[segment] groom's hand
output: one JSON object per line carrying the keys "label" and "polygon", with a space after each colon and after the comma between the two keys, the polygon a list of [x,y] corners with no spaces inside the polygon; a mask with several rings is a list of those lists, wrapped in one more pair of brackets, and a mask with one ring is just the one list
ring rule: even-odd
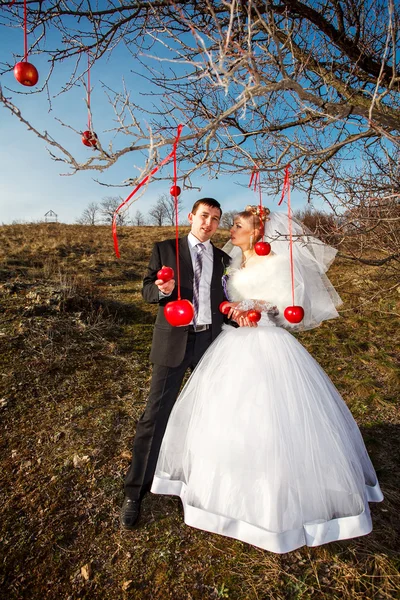
{"label": "groom's hand", "polygon": [[158,288],[161,293],[165,295],[170,295],[174,289],[175,285],[175,281],[176,280],[172,279],[166,282],[160,279],[157,279],[154,283]]}

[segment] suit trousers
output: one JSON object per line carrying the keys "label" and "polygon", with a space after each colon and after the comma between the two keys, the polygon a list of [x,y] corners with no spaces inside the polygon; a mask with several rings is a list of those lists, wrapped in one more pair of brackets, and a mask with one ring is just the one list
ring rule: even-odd
{"label": "suit trousers", "polygon": [[134,440],[132,461],[125,479],[125,496],[135,500],[141,500],[145,493],[150,490],[162,441],[170,414],[177,398],[187,369],[189,368],[193,370],[211,343],[211,328],[202,332],[189,332],[184,359],[178,367],[168,367],[154,364],[149,396],[144,412],[138,421]]}

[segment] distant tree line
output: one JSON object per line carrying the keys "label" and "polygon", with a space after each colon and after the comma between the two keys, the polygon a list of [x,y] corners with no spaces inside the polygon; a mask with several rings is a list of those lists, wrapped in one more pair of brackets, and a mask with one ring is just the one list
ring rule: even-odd
{"label": "distant tree line", "polygon": [[[175,225],[175,207],[174,198],[165,194],[159,196],[157,201],[153,206],[152,205],[146,215],[138,209],[131,217],[127,211],[122,210],[118,214],[117,221],[117,225],[129,225],[137,226],[152,225],[156,226]],[[106,196],[99,202],[91,202],[83,211],[80,217],[76,218],[76,223],[84,225],[97,225],[102,224],[111,225],[114,213],[118,207],[123,202],[123,198],[119,196]],[[182,208],[182,200],[178,199],[178,212],[180,224],[183,224],[181,216],[179,214]]]}

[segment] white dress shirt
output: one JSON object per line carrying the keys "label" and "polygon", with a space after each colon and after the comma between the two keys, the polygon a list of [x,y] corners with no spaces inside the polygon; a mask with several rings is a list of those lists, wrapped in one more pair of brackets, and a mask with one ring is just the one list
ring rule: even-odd
{"label": "white dress shirt", "polygon": [[213,269],[213,248],[210,241],[201,242],[190,232],[188,236],[188,243],[194,272],[196,257],[198,252],[195,246],[200,243],[204,244],[202,271],[199,286],[199,308],[197,320],[197,325],[211,324],[212,320],[211,301],[211,294],[210,292]]}

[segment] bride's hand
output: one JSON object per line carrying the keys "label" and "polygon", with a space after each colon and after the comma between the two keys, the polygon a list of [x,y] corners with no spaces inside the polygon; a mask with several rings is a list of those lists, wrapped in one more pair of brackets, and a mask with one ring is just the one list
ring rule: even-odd
{"label": "bride's hand", "polygon": [[256,327],[259,325],[255,322],[253,322],[249,320],[247,316],[248,312],[249,311],[237,311],[238,313],[237,318],[235,318],[236,322],[238,323],[240,327]]}
{"label": "bride's hand", "polygon": [[237,302],[235,303],[230,303],[231,309],[227,316],[232,319],[236,321],[240,327],[257,327],[257,323],[250,321],[247,316],[248,312],[247,310],[238,310],[236,307],[240,304]]}
{"label": "bride's hand", "polygon": [[238,306],[239,302],[230,302],[226,303],[229,304],[230,310],[227,314],[226,316],[230,319],[234,319],[236,320],[234,316],[235,312],[239,312],[240,311],[236,311],[236,307]]}

